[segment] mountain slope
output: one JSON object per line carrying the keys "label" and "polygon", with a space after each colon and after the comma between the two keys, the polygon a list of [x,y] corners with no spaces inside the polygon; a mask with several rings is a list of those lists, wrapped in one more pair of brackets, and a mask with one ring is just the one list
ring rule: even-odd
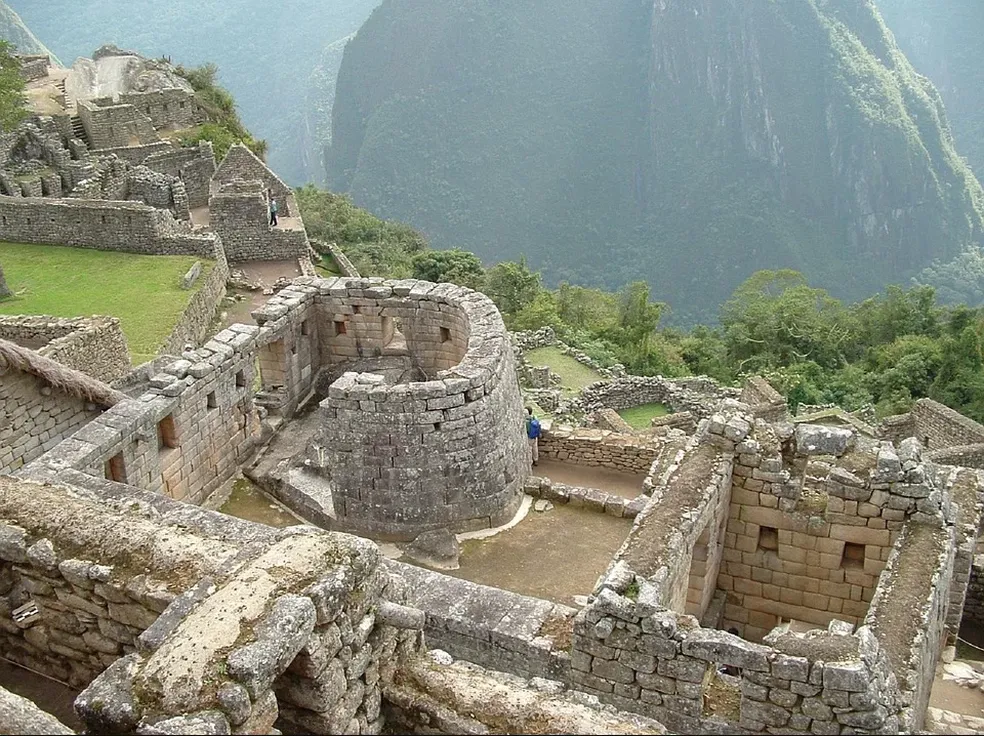
{"label": "mountain slope", "polygon": [[19,53],[28,54],[46,54],[53,55],[25,24],[17,13],[0,0],[0,40],[4,40],[13,44]]}
{"label": "mountain slope", "polygon": [[385,0],[348,45],[338,77],[328,182],[381,216],[407,221],[427,232],[436,246],[464,246],[490,261],[525,255],[550,278],[614,285],[645,277],[682,318],[706,317],[747,275],[761,268],[795,267],[840,296],[854,298],[904,278],[935,258],[950,258],[981,233],[981,188],[954,152],[939,96],[898,51],[870,1],[862,0],[558,0],[485,2],[481,0]]}
{"label": "mountain slope", "polygon": [[965,156],[978,177],[984,176],[984,66],[981,62],[981,39],[984,34],[984,4],[978,0],[950,0],[940,3],[924,2],[920,0],[879,0],[879,6],[899,45],[917,70],[931,79],[939,90],[945,103],[959,152]]}
{"label": "mountain slope", "polygon": [[322,142],[304,143],[309,121],[304,107],[309,79],[326,47],[356,31],[380,0],[285,0],[275,3],[258,0],[224,0],[210,3],[197,0],[103,0],[87,3],[81,13],[78,0],[7,0],[68,64],[78,56],[87,56],[106,42],[153,57],[166,54],[186,66],[214,61],[220,68],[219,82],[235,96],[244,122],[255,134],[269,142],[268,162],[292,185],[323,179]]}

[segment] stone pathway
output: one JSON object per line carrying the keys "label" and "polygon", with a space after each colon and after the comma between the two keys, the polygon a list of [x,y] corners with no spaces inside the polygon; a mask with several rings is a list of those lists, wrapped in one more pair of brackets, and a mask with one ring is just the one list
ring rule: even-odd
{"label": "stone pathway", "polygon": [[977,734],[984,733],[984,718],[969,716],[933,707],[929,707],[927,713],[925,728],[928,733],[941,734]]}

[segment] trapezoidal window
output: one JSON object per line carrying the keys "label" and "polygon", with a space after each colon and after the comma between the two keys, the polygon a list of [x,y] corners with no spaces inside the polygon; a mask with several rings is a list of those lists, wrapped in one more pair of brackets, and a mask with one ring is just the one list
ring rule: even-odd
{"label": "trapezoidal window", "polygon": [[105,466],[105,479],[120,483],[127,483],[126,479],[125,464],[123,454],[119,453],[106,461]]}
{"label": "trapezoidal window", "polygon": [[333,322],[334,326],[334,335],[338,336],[347,334],[347,328],[345,320],[337,320]]}
{"label": "trapezoidal window", "polygon": [[451,341],[451,334],[450,329],[445,327],[440,327],[440,337],[442,343],[447,343]]}
{"label": "trapezoidal window", "polygon": [[775,528],[763,526],[759,528],[758,546],[758,550],[774,551],[778,551],[779,545],[778,531]]}
{"label": "trapezoidal window", "polygon": [[172,415],[168,415],[158,423],[158,448],[162,451],[169,449],[173,449],[178,447],[177,433],[175,423]]}
{"label": "trapezoidal window", "polygon": [[301,324],[301,328],[300,332],[302,336],[308,336],[310,333],[310,320],[304,320]]}
{"label": "trapezoidal window", "polygon": [[246,387],[246,376],[244,370],[241,370],[236,373],[235,378],[235,384],[236,388],[242,389]]}
{"label": "trapezoidal window", "polygon": [[218,405],[216,393],[214,391],[207,394],[206,401],[206,408],[209,410],[213,409],[218,408]]}
{"label": "trapezoidal window", "polygon": [[846,542],[844,548],[841,564],[841,569],[863,569],[865,558],[865,545]]}

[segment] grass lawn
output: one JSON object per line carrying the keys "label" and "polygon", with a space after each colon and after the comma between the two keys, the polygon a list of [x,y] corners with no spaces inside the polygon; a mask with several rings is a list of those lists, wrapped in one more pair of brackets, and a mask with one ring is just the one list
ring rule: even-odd
{"label": "grass lawn", "polygon": [[580,363],[571,357],[563,354],[559,348],[553,347],[545,347],[536,349],[525,354],[526,359],[529,364],[538,367],[548,367],[561,377],[562,387],[571,393],[576,392],[593,383],[602,379],[601,375],[596,371]]}
{"label": "grass lawn", "polygon": [[655,403],[650,403],[619,411],[618,414],[629,424],[635,429],[645,429],[649,427],[652,419],[668,415],[670,412],[668,408],[661,404]]}
{"label": "grass lawn", "polygon": [[[14,297],[0,301],[0,314],[44,314],[61,317],[104,315],[120,318],[134,364],[139,364],[154,357],[196,291],[181,289],[181,278],[199,258],[192,256],[151,256],[53,246],[0,243],[0,261]],[[203,260],[203,271],[197,284],[202,282],[214,264]]]}

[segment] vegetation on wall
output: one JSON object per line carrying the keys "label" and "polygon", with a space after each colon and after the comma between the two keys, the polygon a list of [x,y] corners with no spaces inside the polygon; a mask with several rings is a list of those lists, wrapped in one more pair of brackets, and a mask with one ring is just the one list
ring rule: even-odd
{"label": "vegetation on wall", "polygon": [[208,122],[181,136],[181,144],[189,146],[197,145],[199,141],[206,140],[212,142],[217,160],[221,161],[233,144],[242,143],[260,157],[265,158],[268,146],[266,141],[254,138],[240,119],[234,98],[229,92],[218,84],[218,68],[213,62],[197,67],[176,66],[176,72],[190,83],[195,91],[196,97],[207,114]]}
{"label": "vegetation on wall", "polygon": [[8,42],[0,41],[0,131],[10,131],[26,117],[26,101],[24,93],[25,84],[20,74],[20,64],[13,56],[13,47]]}

